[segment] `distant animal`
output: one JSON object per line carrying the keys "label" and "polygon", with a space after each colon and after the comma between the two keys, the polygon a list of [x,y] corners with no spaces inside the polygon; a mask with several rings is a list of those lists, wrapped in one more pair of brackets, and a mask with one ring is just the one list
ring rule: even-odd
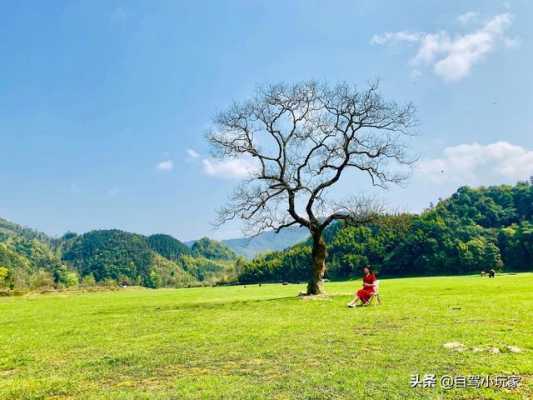
{"label": "distant animal", "polygon": [[482,270],[480,273],[481,277],[485,277],[486,275],[486,271]]}
{"label": "distant animal", "polygon": [[283,282],[282,285],[288,285],[288,282]]}
{"label": "distant animal", "polygon": [[493,269],[489,270],[488,275],[489,273],[489,278],[495,278],[495,271],[496,270]]}

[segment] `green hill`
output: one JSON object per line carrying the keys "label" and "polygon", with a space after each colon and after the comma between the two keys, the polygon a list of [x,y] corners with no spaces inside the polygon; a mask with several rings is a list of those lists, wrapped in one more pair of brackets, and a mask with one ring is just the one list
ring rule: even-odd
{"label": "green hill", "polygon": [[43,233],[23,226],[6,220],[0,217],[0,238],[6,235],[13,236],[22,237],[28,240],[33,240],[35,239],[44,242],[50,242],[52,239],[47,235]]}
{"label": "green hill", "polygon": [[206,238],[201,240],[191,249],[178,240],[169,235],[155,234],[148,237],[119,230],[98,230],[79,235],[69,232],[59,238],[53,238],[0,218],[0,289],[4,290],[8,288],[25,290],[31,288],[73,286],[82,281],[84,285],[104,284],[115,284],[140,285],[148,287],[179,287],[200,285],[206,283],[210,284],[236,279],[235,264],[237,256],[226,246]]}
{"label": "green hill", "polygon": [[64,260],[74,267],[79,273],[81,277],[92,275],[97,282],[111,279],[126,284],[151,287],[172,286],[186,282],[190,284],[194,283],[196,279],[181,269],[179,265],[163,257],[151,249],[148,241],[144,236],[118,230],[98,230],[89,232],[75,238],[73,242],[63,256]]}
{"label": "green hill", "polygon": [[151,249],[158,253],[162,256],[170,260],[176,261],[181,255],[190,255],[191,253],[190,249],[184,244],[170,235],[162,234],[155,234],[147,237],[147,242]]}
{"label": "green hill", "polygon": [[63,259],[75,267],[82,277],[88,275],[93,275],[97,282],[107,279],[121,280],[131,284],[142,284],[146,286],[152,286],[150,275],[150,270],[153,258],[153,254],[143,236],[116,230],[101,230],[86,233],[76,238],[68,250],[63,256]]}
{"label": "green hill", "polygon": [[83,235],[68,239],[70,243],[64,246],[66,250],[62,259],[76,269],[82,278],[89,275],[99,282],[111,279],[120,283],[153,287],[182,287],[235,279],[234,266],[235,254],[217,242],[206,239],[201,240],[191,250],[172,236],[161,234],[156,234],[148,237],[118,230],[102,230],[89,232]]}
{"label": "green hill", "polygon": [[231,250],[228,246],[220,242],[204,237],[194,242],[191,247],[191,254],[197,257],[202,257],[213,260],[232,260],[237,258],[237,254]]}
{"label": "green hill", "polygon": [[533,184],[525,183],[520,183],[514,186],[506,185],[476,188],[462,187],[448,199],[443,201],[438,204],[435,211],[440,215],[444,217],[452,216],[467,224],[475,224],[485,228],[500,228],[533,220]]}
{"label": "green hill", "polygon": [[[372,264],[382,276],[432,275],[476,273],[484,269],[533,270],[533,184],[520,183],[513,186],[507,185],[477,188],[462,187],[455,194],[419,215],[388,215],[372,224],[354,227],[337,224],[325,231],[325,239],[328,245],[327,278],[341,279],[360,274],[362,266]],[[309,244],[304,243],[286,250],[260,256],[245,265],[239,277],[240,282],[301,281],[307,278],[311,250]]]}
{"label": "green hill", "polygon": [[[51,239],[45,235],[13,223],[0,218],[0,289],[10,288],[15,289],[62,286],[77,284],[77,277],[60,259],[50,246]],[[38,240],[41,238],[46,241]]]}

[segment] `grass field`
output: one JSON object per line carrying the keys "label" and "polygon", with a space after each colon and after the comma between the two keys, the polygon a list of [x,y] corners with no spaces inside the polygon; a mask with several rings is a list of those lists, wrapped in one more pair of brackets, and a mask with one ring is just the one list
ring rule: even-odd
{"label": "grass field", "polygon": [[[330,297],[324,300],[303,300],[295,296],[303,285],[273,285],[164,290],[129,289],[113,292],[38,295],[0,299],[0,399],[377,399],[533,399],[533,274],[500,275],[493,279],[471,276],[382,280],[381,287],[384,305],[349,310],[345,305],[358,282],[327,283],[326,289]],[[522,376],[521,387],[512,391],[494,388],[476,389],[410,388],[410,376],[417,373],[456,376],[516,374]],[[465,351],[453,351],[442,346],[449,342],[460,342],[466,346]],[[507,345],[519,347],[520,353],[506,351]],[[491,348],[501,349],[500,353],[485,351]],[[475,346],[484,351],[471,351]]]}

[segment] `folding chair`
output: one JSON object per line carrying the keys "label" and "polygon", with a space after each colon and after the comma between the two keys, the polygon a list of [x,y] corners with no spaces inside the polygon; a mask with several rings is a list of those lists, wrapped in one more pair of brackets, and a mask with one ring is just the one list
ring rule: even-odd
{"label": "folding chair", "polygon": [[370,298],[367,303],[367,305],[371,305],[373,302],[377,302],[377,304],[381,305],[381,300],[379,292],[379,280],[376,280],[374,283],[375,285],[374,289],[374,293]]}

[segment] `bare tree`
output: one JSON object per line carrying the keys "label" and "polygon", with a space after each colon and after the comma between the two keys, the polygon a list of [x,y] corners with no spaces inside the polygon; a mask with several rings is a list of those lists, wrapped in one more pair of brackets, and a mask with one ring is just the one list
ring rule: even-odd
{"label": "bare tree", "polygon": [[389,183],[400,183],[407,178],[407,168],[413,161],[406,156],[406,145],[402,141],[414,124],[414,108],[412,104],[401,105],[383,100],[378,91],[378,83],[371,83],[364,91],[344,83],[333,87],[312,81],[293,85],[279,84],[260,88],[255,97],[245,103],[235,103],[214,119],[214,129],[207,135],[214,155],[220,158],[242,158],[255,161],[255,168],[251,169],[249,177],[235,191],[228,205],[219,211],[219,225],[238,218],[245,221],[249,231],[256,233],[270,229],[277,231],[295,225],[306,227],[310,232],[313,243],[309,282],[307,288],[308,295],[321,293],[321,281],[325,273],[326,246],[322,234],[326,227],[334,221],[342,220],[354,223],[365,223],[381,212],[381,207],[367,197],[359,196],[340,204],[331,201],[331,190],[339,181],[345,171],[352,170],[366,174],[372,185],[386,188]]}

